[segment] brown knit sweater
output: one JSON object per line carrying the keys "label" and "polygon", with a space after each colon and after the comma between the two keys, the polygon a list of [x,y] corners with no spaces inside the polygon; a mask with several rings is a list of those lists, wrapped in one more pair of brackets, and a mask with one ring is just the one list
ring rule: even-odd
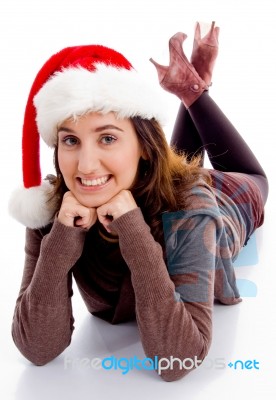
{"label": "brown knit sweater", "polygon": [[[65,227],[56,218],[52,225],[40,230],[26,229],[26,258],[22,283],[14,314],[12,332],[15,343],[24,356],[36,365],[43,365],[57,356],[70,344],[74,320],[72,313],[72,277],[73,275],[88,309],[91,313],[112,323],[116,323],[136,317],[143,347],[147,357],[177,357],[181,359],[198,357],[201,361],[206,356],[211,343],[212,329],[212,314],[214,295],[224,304],[234,304],[240,301],[236,286],[232,259],[238,253],[245,240],[245,227],[238,209],[229,197],[220,198],[219,204],[214,190],[202,183],[190,195],[190,209],[180,213],[168,213],[164,218],[166,249],[162,248],[154,239],[139,208],[125,214],[111,223],[111,228],[118,233],[119,243],[111,243],[102,238],[97,223],[88,231],[78,227]],[[176,363],[173,369],[163,370],[162,378],[168,381],[179,379],[191,370],[179,368]],[[167,265],[163,259],[166,250]]]}

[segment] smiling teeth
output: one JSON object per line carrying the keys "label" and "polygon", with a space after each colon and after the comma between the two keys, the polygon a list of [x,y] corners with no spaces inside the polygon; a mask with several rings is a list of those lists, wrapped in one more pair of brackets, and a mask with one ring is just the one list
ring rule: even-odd
{"label": "smiling teeth", "polygon": [[91,180],[85,179],[81,179],[81,181],[82,185],[87,186],[95,186],[102,185],[106,183],[108,179],[108,176],[107,176],[100,178]]}

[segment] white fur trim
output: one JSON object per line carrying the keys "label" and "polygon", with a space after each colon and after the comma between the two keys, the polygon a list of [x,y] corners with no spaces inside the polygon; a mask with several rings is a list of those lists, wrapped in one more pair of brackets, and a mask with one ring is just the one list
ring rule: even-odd
{"label": "white fur trim", "polygon": [[11,216],[27,227],[34,229],[41,228],[47,225],[52,221],[55,210],[51,206],[54,202],[48,202],[52,188],[52,186],[49,181],[43,181],[41,185],[27,189],[23,187],[16,189],[13,193],[10,199],[9,204],[9,212]]}
{"label": "white fur trim", "polygon": [[34,98],[34,104],[36,108],[37,114],[36,120],[39,132],[42,138],[51,148],[55,146],[57,139],[56,131],[58,124],[70,117],[74,117],[79,116],[90,111],[94,111],[104,113],[115,112],[119,118],[127,118],[137,116],[147,119],[154,118],[163,124],[164,119],[165,105],[162,100],[162,92],[159,86],[154,87],[147,82],[143,81],[139,75],[134,69],[130,70],[123,68],[116,68],[98,63],[95,71],[91,72],[81,67],[75,68],[69,68],[57,73],[47,81]]}

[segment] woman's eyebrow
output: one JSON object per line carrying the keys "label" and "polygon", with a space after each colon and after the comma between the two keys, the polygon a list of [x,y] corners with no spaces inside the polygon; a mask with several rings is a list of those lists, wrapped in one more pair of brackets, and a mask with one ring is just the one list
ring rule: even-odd
{"label": "woman's eyebrow", "polygon": [[66,127],[60,126],[57,131],[58,134],[60,131],[64,131],[68,133],[75,133],[75,131],[71,129]]}
{"label": "woman's eyebrow", "polygon": [[[117,130],[121,132],[125,132],[123,130],[118,127],[114,125],[108,124],[110,125],[107,125],[101,126],[95,129],[95,132],[101,132],[105,130],[111,129],[113,130]],[[57,131],[58,134],[61,130],[62,131],[69,133],[75,133],[75,131],[71,129],[66,127],[60,126]]]}
{"label": "woman's eyebrow", "polygon": [[99,132],[110,129],[113,129],[123,132],[123,130],[116,126],[111,124],[109,124],[107,125],[101,126],[95,129],[95,132]]}

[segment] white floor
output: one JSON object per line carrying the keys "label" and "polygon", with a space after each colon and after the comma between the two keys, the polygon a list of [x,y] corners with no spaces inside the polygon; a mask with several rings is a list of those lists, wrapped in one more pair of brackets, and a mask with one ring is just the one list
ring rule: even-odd
{"label": "white floor", "polygon": [[[130,2],[131,7],[121,0],[115,2],[104,0],[96,7],[93,2],[81,0],[72,4],[67,1],[57,2],[56,13],[49,6],[49,1],[40,1],[38,9],[31,0],[16,0],[1,6],[1,45],[6,63],[1,62],[1,104],[6,104],[5,113],[1,117],[1,214],[1,262],[0,298],[1,316],[0,347],[0,398],[4,400],[64,400],[93,398],[102,399],[162,399],[174,398],[196,400],[243,399],[256,398],[271,400],[276,398],[275,361],[276,322],[275,301],[275,276],[276,256],[275,225],[276,221],[275,204],[276,188],[274,175],[275,167],[275,37],[273,0],[251,1],[250,9],[241,3],[197,0],[187,9],[186,2],[173,0],[159,4],[157,11],[151,5],[150,14],[142,9],[150,6],[148,1]],[[108,357],[144,359],[144,355],[135,323],[112,326],[88,315],[76,288],[74,298],[75,330],[71,346],[54,361],[43,367],[35,367],[23,358],[12,342],[10,329],[14,305],[20,284],[24,254],[24,228],[9,217],[6,212],[9,193],[21,180],[21,155],[20,142],[22,118],[27,94],[35,74],[45,60],[53,51],[72,44],[95,42],[109,44],[120,50],[121,41],[135,58],[136,49],[140,48],[139,64],[147,61],[155,44],[162,40],[165,55],[167,38],[177,30],[192,29],[196,19],[209,21],[215,17],[222,27],[220,56],[216,69],[216,80],[211,92],[250,144],[264,166],[270,180],[270,196],[266,208],[266,222],[255,234],[256,246],[248,247],[235,270],[245,293],[252,297],[244,297],[242,303],[236,306],[215,305],[213,342],[208,358],[202,366],[178,382],[164,383],[155,372],[134,369],[125,374],[120,370],[95,369],[95,359]],[[144,36],[152,27],[154,21],[155,27],[151,40],[139,40],[139,32]],[[108,32],[101,22],[109,9]],[[76,30],[74,22],[83,20]],[[127,31],[129,36],[130,45],[124,35]],[[176,113],[176,101],[171,108]],[[140,24],[143,16],[143,32]]]}

